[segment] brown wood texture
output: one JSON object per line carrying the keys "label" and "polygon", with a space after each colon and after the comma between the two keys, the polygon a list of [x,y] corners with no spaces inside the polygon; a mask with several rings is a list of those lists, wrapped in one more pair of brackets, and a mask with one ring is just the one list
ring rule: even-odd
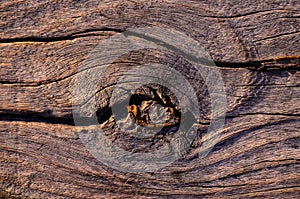
{"label": "brown wood texture", "polygon": [[[162,197],[183,198],[300,198],[300,57],[300,2],[295,0],[279,1],[193,1],[174,0],[170,1],[125,1],[121,0],[111,1],[34,1],[2,0],[0,4],[0,160],[0,198],[158,198]],[[227,103],[225,124],[220,133],[219,141],[205,158],[197,158],[202,136],[197,136],[190,149],[182,158],[159,171],[135,174],[116,170],[106,166],[89,153],[77,134],[72,115],[72,90],[82,64],[92,50],[102,41],[131,28],[154,26],[180,31],[199,42],[210,55],[222,74],[226,92]],[[185,60],[172,53],[155,50],[144,50],[127,53],[110,65],[110,80],[119,77],[117,69],[147,63],[164,63],[176,67],[184,71],[190,64]],[[108,80],[97,91],[97,107],[105,119],[110,96],[106,90],[114,83]],[[203,102],[200,108],[206,113],[200,122],[199,132],[206,131],[209,125],[209,106],[205,103],[209,97],[206,89],[201,87],[197,95]],[[201,85],[199,81],[191,77],[192,85]]]}

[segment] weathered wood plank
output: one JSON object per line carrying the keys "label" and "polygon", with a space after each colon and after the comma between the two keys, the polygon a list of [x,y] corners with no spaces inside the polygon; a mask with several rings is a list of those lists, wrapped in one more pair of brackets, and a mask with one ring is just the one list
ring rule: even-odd
{"label": "weathered wood plank", "polygon": [[87,58],[90,51],[102,40],[114,34],[114,32],[99,31],[94,34],[96,35],[90,34],[71,40],[67,40],[52,42],[27,42],[0,44],[0,52],[1,50],[0,60],[1,72],[0,70],[1,82],[12,83],[28,83],[39,84],[49,81],[58,81],[74,74],[75,74],[80,67],[82,61]]}
{"label": "weathered wood plank", "polygon": [[29,1],[25,2],[1,2],[2,13],[0,24],[0,38],[2,42],[25,41],[51,41],[50,37],[56,40],[72,38],[75,34],[99,30],[114,30],[119,31],[134,27],[151,26],[158,26],[170,28],[184,32],[197,40],[208,50],[215,61],[240,62],[264,60],[276,57],[299,55],[299,19],[299,2],[291,0],[286,2],[278,1],[266,1],[262,2],[250,1],[245,2],[233,1],[220,1],[214,2],[192,1],[187,2],[175,1],[118,1],[104,1],[100,2],[94,1],[79,2],[49,3],[45,2],[36,4]]}
{"label": "weathered wood plank", "polygon": [[[299,46],[300,32],[300,4],[297,0],[281,1],[268,0],[263,2],[252,1],[163,1],[84,1],[44,2],[3,0],[0,4],[0,181],[0,197],[9,198],[57,198],[158,197],[245,198],[260,197],[297,198],[300,193],[300,176],[298,171],[300,167],[300,71],[300,50]],[[127,29],[145,26],[156,26],[179,31],[198,41],[212,57],[222,74],[227,96],[227,114],[225,126],[221,129],[217,143],[209,154],[203,158],[197,157],[202,143],[202,133],[207,131],[209,124],[210,107],[208,93],[202,81],[194,77],[190,78],[191,84],[195,86],[204,116],[200,122],[196,138],[183,158],[155,173],[145,173],[135,174],[118,171],[106,166],[90,154],[80,139],[73,122],[72,113],[72,94],[75,79],[80,73],[81,65],[98,43]],[[163,63],[175,67],[184,73],[190,66],[188,62],[169,52],[146,50],[125,54],[109,66],[108,77],[97,88],[97,105],[104,118],[110,96],[108,91],[121,74],[118,70],[123,67],[132,66],[145,63]]]}
{"label": "weathered wood plank", "polygon": [[[255,113],[272,114],[300,115],[300,107],[297,105],[300,99],[300,72],[296,70],[264,71],[250,71],[246,69],[222,69],[224,83],[226,87],[228,104],[227,111],[234,115]],[[0,84],[1,95],[0,102],[0,111],[3,115],[7,113],[14,114],[27,114],[31,112],[35,112],[44,117],[55,117],[70,118],[72,113],[72,94],[74,87],[74,79],[76,75],[64,79],[40,85],[12,84]],[[101,105],[97,105],[100,109],[108,105],[110,96],[106,94],[107,89],[103,89],[96,95],[103,100]],[[118,64],[113,64],[112,68],[118,68]],[[110,77],[119,76],[115,74]]]}
{"label": "weathered wood plank", "polygon": [[89,154],[75,133],[75,128],[71,126],[57,125],[50,125],[45,123],[1,122],[1,169],[0,175],[2,183],[2,191],[21,196],[40,197],[77,197],[81,198],[103,196],[149,196],[178,195],[210,197],[231,196],[238,194],[242,196],[272,196],[276,193],[278,197],[285,196],[296,197],[299,193],[299,176],[298,172],[300,160],[299,146],[300,138],[299,132],[300,124],[297,117],[258,115],[238,117],[228,119],[220,140],[209,156],[202,159],[194,159],[188,156],[183,160],[179,161],[157,173],[135,174],[124,173],[108,168]]}

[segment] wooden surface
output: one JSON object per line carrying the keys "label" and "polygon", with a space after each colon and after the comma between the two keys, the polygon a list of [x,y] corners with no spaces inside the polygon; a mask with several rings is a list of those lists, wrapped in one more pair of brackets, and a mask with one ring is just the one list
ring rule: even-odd
{"label": "wooden surface", "polygon": [[[164,1],[67,1],[60,3],[53,1],[44,2],[9,0],[0,2],[0,131],[0,198],[81,198],[134,197],[225,198],[249,198],[253,197],[282,198],[299,198],[300,194],[300,65],[300,3],[296,1],[266,1],[262,2],[250,1]],[[91,155],[79,139],[72,117],[72,91],[74,82],[82,63],[99,42],[125,30],[145,26],[156,26],[180,31],[199,42],[210,54],[222,74],[227,95],[226,122],[220,134],[220,140],[205,158],[197,158],[202,136],[197,136],[189,151],[184,157],[158,172],[134,174],[118,171],[106,166]],[[165,63],[184,69],[189,66],[186,61],[173,54],[155,51],[138,51],[125,55],[109,66],[113,69],[150,62]],[[106,108],[109,98],[101,88],[97,94],[102,100],[98,103],[100,112]],[[209,125],[209,121],[203,120],[199,132],[205,132]],[[204,91],[198,94],[200,99],[207,100],[208,96]],[[197,80],[191,82],[197,85]]]}

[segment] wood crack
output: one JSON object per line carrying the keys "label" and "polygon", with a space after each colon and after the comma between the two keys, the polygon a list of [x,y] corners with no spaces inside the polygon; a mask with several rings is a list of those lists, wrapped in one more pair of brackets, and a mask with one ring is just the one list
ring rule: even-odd
{"label": "wood crack", "polygon": [[69,125],[73,126],[74,124],[74,122],[72,116],[68,115],[67,115],[64,117],[57,117],[49,115],[52,114],[49,112],[48,116],[44,116],[48,114],[29,111],[12,111],[0,110],[1,114],[0,112],[0,121],[14,121],[33,122],[39,122],[43,123],[56,124]]}
{"label": "wood crack", "polygon": [[[71,126],[74,126],[73,116],[69,114],[66,115],[62,117],[51,116],[51,112],[50,109],[47,117],[47,113],[43,112],[44,113],[29,111],[10,111],[2,110],[0,109],[0,121],[12,121],[33,122],[37,122],[53,124],[59,124]],[[262,112],[258,113],[248,113],[233,115],[228,114],[227,113],[226,118],[230,119],[231,118],[239,118],[243,117],[259,115],[274,116],[281,116],[290,117],[291,120],[294,116],[295,118],[300,117],[300,114],[295,114],[273,113],[265,113]],[[207,122],[203,122],[199,121],[199,124],[204,125],[208,125],[211,123]],[[101,121],[100,119],[100,124],[101,124],[107,121]],[[89,118],[85,118],[86,121]]]}
{"label": "wood crack", "polygon": [[56,37],[42,37],[34,36],[14,38],[2,39],[0,37],[0,44],[13,43],[24,43],[33,42],[42,43],[57,42],[71,40],[78,38],[99,35],[95,33],[109,32],[113,32],[120,33],[124,31],[125,30],[120,29],[110,28],[101,28],[99,29],[87,29],[83,31],[77,32],[69,35]]}

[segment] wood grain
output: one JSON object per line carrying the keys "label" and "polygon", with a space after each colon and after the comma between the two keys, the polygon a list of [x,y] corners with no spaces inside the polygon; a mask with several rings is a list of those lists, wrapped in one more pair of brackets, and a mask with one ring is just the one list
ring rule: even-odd
{"label": "wood grain", "polygon": [[[299,46],[300,34],[300,5],[298,1],[217,1],[139,1],[66,1],[58,3],[54,1],[37,2],[33,1],[5,0],[0,2],[0,134],[0,198],[158,198],[162,197],[183,198],[298,198],[300,194],[300,148],[300,50]],[[227,96],[226,119],[225,126],[220,130],[218,142],[207,156],[203,158],[197,157],[202,141],[202,133],[208,131],[210,110],[209,98],[205,84],[194,76],[189,79],[191,83],[196,89],[203,113],[196,138],[185,156],[157,172],[134,174],[119,171],[106,166],[90,154],[80,139],[73,121],[72,110],[73,101],[72,94],[75,79],[81,73],[80,69],[92,50],[102,41],[131,28],[154,26],[180,31],[199,42],[210,55],[222,74]],[[190,66],[189,62],[173,53],[154,50],[144,50],[128,53],[111,63],[107,73],[109,77],[97,87],[97,106],[104,123],[110,116],[105,112],[109,104],[110,96],[108,90],[112,88],[115,80],[122,75],[117,71],[123,67],[134,66],[146,63],[158,63],[167,64],[185,73]]]}
{"label": "wood grain", "polygon": [[121,31],[132,27],[155,26],[170,28],[180,31],[184,30],[190,36],[196,39],[208,50],[215,61],[241,62],[270,59],[276,57],[290,56],[299,54],[299,15],[298,2],[293,0],[284,2],[265,1],[260,3],[253,1],[242,3],[238,1],[199,2],[195,1],[184,2],[178,1],[126,1],[119,0],[114,2],[106,1],[99,2],[95,1],[75,2],[65,2],[61,4],[51,2],[35,3],[31,1],[21,2],[2,1],[1,8],[4,13],[1,17],[1,22],[0,26],[2,30],[0,37],[4,42],[17,41],[43,41],[46,37],[46,41],[65,39],[70,39],[81,33],[87,33],[99,30],[112,30]]}
{"label": "wood grain", "polygon": [[102,196],[133,197],[144,196],[179,196],[223,197],[227,196],[254,197],[264,196],[271,197],[275,195],[285,197],[299,195],[299,175],[297,171],[299,167],[299,129],[300,125],[298,117],[272,116],[258,114],[251,116],[236,117],[228,120],[226,126],[222,132],[222,137],[220,142],[211,153],[211,154],[203,159],[188,157],[158,173],[136,174],[123,173],[106,167],[91,156],[76,135],[74,127],[69,126],[27,122],[1,122],[1,147],[3,158],[1,162],[2,191],[16,196],[43,197],[73,197],[84,198],[89,197],[96,198]]}

